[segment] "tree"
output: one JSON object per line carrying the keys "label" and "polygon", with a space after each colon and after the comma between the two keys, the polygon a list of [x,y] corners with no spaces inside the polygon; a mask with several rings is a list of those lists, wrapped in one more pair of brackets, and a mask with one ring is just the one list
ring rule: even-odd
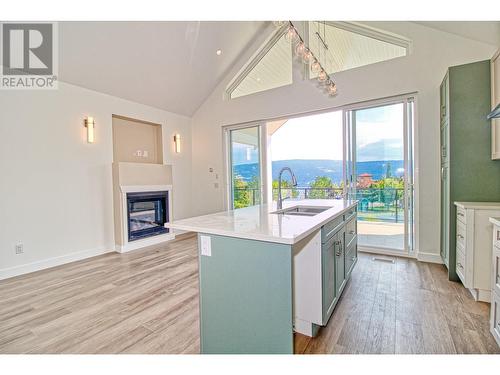
{"label": "tree", "polygon": [[337,187],[332,181],[330,177],[324,176],[317,176],[314,181],[310,185],[311,189],[308,198],[315,199],[325,199],[330,197],[330,193],[332,189]]}
{"label": "tree", "polygon": [[248,183],[244,181],[241,177],[235,176],[233,180],[233,205],[235,209],[240,208],[246,207],[250,205],[250,195],[248,189]]}
{"label": "tree", "polygon": [[[291,190],[291,196],[292,198],[296,198],[299,196],[299,192],[296,188],[292,186],[291,182],[290,182],[286,180],[282,180],[282,185],[281,183],[282,191],[282,196],[285,196],[287,193],[290,194],[290,188]],[[274,180],[272,181],[273,199],[275,201],[277,201],[278,197],[279,180]]]}

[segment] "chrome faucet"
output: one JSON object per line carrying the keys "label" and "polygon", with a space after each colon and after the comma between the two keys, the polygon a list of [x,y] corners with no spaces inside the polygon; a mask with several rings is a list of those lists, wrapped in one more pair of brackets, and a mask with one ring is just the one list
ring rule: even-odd
{"label": "chrome faucet", "polygon": [[[284,171],[288,171],[290,173],[292,180],[291,182],[293,187],[297,186],[297,182],[296,177],[292,170],[288,167],[284,167],[280,170],[278,178],[278,195],[277,208],[278,210],[282,209],[282,203],[284,199],[282,197],[281,187],[282,183],[282,175]],[[286,197],[285,199],[289,198],[290,197]]]}

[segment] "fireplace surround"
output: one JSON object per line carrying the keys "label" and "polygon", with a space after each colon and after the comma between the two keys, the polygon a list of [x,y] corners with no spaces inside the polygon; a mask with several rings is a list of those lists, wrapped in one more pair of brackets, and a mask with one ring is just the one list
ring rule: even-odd
{"label": "fireplace surround", "polygon": [[115,250],[119,252],[125,252],[164,242],[175,238],[174,232],[164,226],[172,219],[172,182],[171,165],[120,162],[113,164],[114,196]]}

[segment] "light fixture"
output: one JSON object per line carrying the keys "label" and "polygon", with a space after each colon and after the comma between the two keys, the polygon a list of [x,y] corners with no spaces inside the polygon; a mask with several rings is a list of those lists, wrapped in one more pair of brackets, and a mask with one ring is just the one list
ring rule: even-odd
{"label": "light fixture", "polygon": [[285,35],[285,39],[289,42],[295,42],[299,38],[296,28],[291,25],[290,25]]}
{"label": "light fixture", "polygon": [[317,61],[319,60],[314,60],[314,61],[311,65],[311,70],[313,73],[317,73],[321,70],[321,66],[319,62]]}
{"label": "light fixture", "polygon": [[304,51],[303,55],[302,53],[302,59],[305,64],[309,64],[314,57],[311,51],[307,48]]}
{"label": "light fixture", "polygon": [[93,117],[87,116],[84,121],[84,125],[87,129],[87,142],[90,143],[94,143],[95,139],[94,131],[95,129],[95,121]]}
{"label": "light fixture", "polygon": [[323,82],[327,80],[327,73],[322,69],[318,74],[318,81]]}
{"label": "light fixture", "polygon": [[330,82],[327,87],[328,94],[332,96],[337,94],[337,88],[335,84],[336,83]]}
{"label": "light fixture", "polygon": [[[288,27],[285,33],[285,39],[293,44],[297,43],[293,49],[297,58],[299,58],[305,65],[310,64],[310,68],[313,73],[318,74],[318,80],[321,84],[320,86],[322,91],[326,88],[327,93],[331,96],[335,96],[337,93],[337,88],[331,76],[328,74],[326,69],[322,66],[321,61],[311,50],[308,45],[305,44],[304,40],[291,21],[288,21]],[[328,46],[319,33],[316,33],[319,39],[322,43],[325,49],[325,57]],[[284,26],[281,21],[275,21],[275,25],[278,27]]]}
{"label": "light fixture", "polygon": [[223,50],[219,49],[216,51],[216,55],[218,56],[222,55],[222,51]]}
{"label": "light fixture", "polygon": [[303,41],[300,41],[295,48],[295,52],[298,57],[301,57],[306,49],[305,44]]}
{"label": "light fixture", "polygon": [[176,153],[180,153],[181,151],[181,137],[178,133],[174,135],[174,139],[175,151]]}

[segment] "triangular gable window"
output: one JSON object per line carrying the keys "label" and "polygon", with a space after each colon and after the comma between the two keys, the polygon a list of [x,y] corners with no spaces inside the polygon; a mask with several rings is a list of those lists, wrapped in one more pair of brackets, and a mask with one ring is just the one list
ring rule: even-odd
{"label": "triangular gable window", "polygon": [[232,99],[292,84],[292,56],[291,43],[285,39],[283,29],[278,29],[272,36],[262,47],[246,67],[238,74],[236,79],[230,84],[227,90],[228,95]]}

